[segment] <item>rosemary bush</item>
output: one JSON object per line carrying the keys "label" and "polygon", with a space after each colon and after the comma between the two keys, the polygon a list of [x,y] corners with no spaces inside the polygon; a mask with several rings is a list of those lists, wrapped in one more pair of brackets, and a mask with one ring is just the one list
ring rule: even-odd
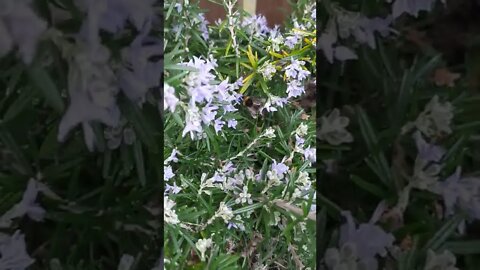
{"label": "rosemary bush", "polygon": [[316,11],[314,1],[298,1],[286,25],[270,28],[262,15],[251,15],[237,9],[235,1],[218,2],[226,9],[227,19],[216,22],[207,22],[197,5],[188,1],[166,1],[164,8],[165,18],[164,145],[165,196],[164,201],[164,252],[166,269],[315,269],[315,170],[312,165],[316,163],[315,136],[315,109],[307,113],[298,105],[308,83],[313,84],[315,76]]}

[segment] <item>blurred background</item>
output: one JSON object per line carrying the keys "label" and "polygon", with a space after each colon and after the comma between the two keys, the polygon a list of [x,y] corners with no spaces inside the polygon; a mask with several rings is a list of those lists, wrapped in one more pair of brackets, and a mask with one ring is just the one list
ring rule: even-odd
{"label": "blurred background", "polygon": [[[261,14],[265,16],[270,27],[272,27],[276,24],[282,25],[283,23],[290,13],[291,9],[288,0],[260,0],[256,1],[248,0],[239,0],[237,4],[241,7],[247,4],[255,4],[255,14]],[[207,20],[211,23],[218,19],[224,19],[226,13],[224,9],[221,5],[214,3],[208,0],[200,0],[200,7],[207,10],[205,15]]]}

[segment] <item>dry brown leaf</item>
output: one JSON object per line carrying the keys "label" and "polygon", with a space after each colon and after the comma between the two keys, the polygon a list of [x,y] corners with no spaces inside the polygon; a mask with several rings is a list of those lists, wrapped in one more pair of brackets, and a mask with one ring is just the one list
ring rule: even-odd
{"label": "dry brown leaf", "polygon": [[302,120],[308,120],[310,117],[310,115],[303,113],[302,113],[300,117]]}
{"label": "dry brown leaf", "polygon": [[296,269],[304,269],[305,266],[303,264],[301,260],[296,251],[296,247],[295,247],[289,243],[288,246],[289,251],[290,251],[296,266]]}
{"label": "dry brown leaf", "polygon": [[447,68],[439,68],[434,71],[433,79],[434,83],[438,86],[443,86],[454,87],[455,85],[455,80],[459,79],[460,78],[460,74],[458,73],[454,73],[450,72]]}

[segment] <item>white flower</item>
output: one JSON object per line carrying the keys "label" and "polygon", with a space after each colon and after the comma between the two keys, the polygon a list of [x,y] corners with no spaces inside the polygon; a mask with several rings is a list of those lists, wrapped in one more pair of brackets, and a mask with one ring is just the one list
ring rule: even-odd
{"label": "white flower", "polygon": [[273,127],[268,127],[262,135],[262,137],[264,136],[268,138],[275,138],[275,129],[271,128]]}
{"label": "white flower", "polygon": [[171,200],[166,196],[164,196],[164,220],[166,223],[173,224],[173,225],[176,224],[180,223],[180,222],[176,213],[174,209],[173,208],[176,204],[175,202]]}
{"label": "white flower", "polygon": [[[272,30],[269,40],[271,44],[273,51],[276,52],[280,51],[280,47],[283,43],[284,45],[284,38],[280,32],[273,32]],[[278,25],[274,30],[278,29]]]}
{"label": "white flower", "polygon": [[[113,86],[114,76],[113,71],[109,68],[108,61],[110,54],[107,48],[94,42],[94,38],[89,36],[93,41],[89,40],[83,41],[85,35],[88,37],[87,33],[83,33],[77,41],[77,47],[69,60],[68,89],[70,100],[70,104],[60,123],[58,131],[58,141],[63,142],[70,131],[81,123],[83,130],[85,143],[90,151],[94,150],[96,138],[90,122],[96,121],[100,122],[110,127],[114,127],[118,125],[120,120],[120,110],[116,104],[115,97],[118,89]],[[98,33],[92,33],[95,37]]]}
{"label": "white flower", "polygon": [[281,179],[279,175],[274,171],[269,170],[266,174],[268,181],[267,185],[262,192],[263,193],[265,193],[270,187],[275,186],[282,184]]}
{"label": "white flower", "polygon": [[415,187],[419,189],[428,189],[438,181],[438,175],[443,167],[438,164],[430,164],[421,159],[417,158],[414,165],[414,176],[411,183]]}
{"label": "white flower", "polygon": [[450,102],[440,103],[439,98],[436,94],[426,106],[424,110],[418,117],[415,122],[416,128],[422,132],[425,136],[430,137],[435,136],[442,135],[442,133],[449,134],[452,132],[450,125],[453,118],[453,107]]}
{"label": "white flower", "polygon": [[301,171],[299,174],[298,179],[297,177],[296,183],[298,183],[304,186],[305,187],[310,187],[311,185],[311,181],[309,176],[307,172]]}
{"label": "white flower", "polygon": [[255,177],[254,172],[251,168],[247,168],[246,170],[245,168],[245,178],[248,180],[254,180]]}
{"label": "white flower", "polygon": [[26,249],[25,236],[18,230],[11,236],[5,235],[0,233],[0,269],[4,269],[6,270],[10,269],[21,270],[25,270],[36,261],[29,256]]}
{"label": "white flower", "polygon": [[243,192],[239,193],[238,195],[239,197],[234,201],[237,203],[245,203],[252,204],[251,194],[248,193],[248,187],[245,185],[243,188]]}
{"label": "white flower", "polygon": [[192,140],[196,138],[198,134],[203,132],[203,129],[201,123],[201,115],[200,115],[198,107],[193,103],[195,102],[190,102],[188,107],[186,111],[185,121],[186,123],[185,127],[182,133],[182,137],[183,137],[188,133],[190,133],[190,136]]}
{"label": "white flower", "polygon": [[216,213],[215,216],[221,217],[224,221],[226,223],[227,223],[232,219],[234,215],[232,209],[225,204],[226,203],[222,201],[220,204],[219,208]]}
{"label": "white flower", "polygon": [[179,100],[175,95],[175,89],[169,85],[165,83],[164,86],[164,110],[168,109],[173,113]]}
{"label": "white flower", "polygon": [[267,61],[259,68],[259,71],[262,75],[267,81],[271,80],[273,76],[276,72],[276,68],[275,67],[271,62]]}
{"label": "white flower", "polygon": [[327,117],[323,116],[320,121],[320,130],[318,134],[320,140],[326,141],[332,145],[339,145],[343,143],[349,143],[353,142],[353,136],[345,129],[349,123],[349,118],[340,116],[340,112],[338,109],[334,109]]}
{"label": "white flower", "polygon": [[24,193],[21,201],[15,205],[3,215],[0,218],[0,228],[7,228],[10,226],[12,219],[20,217],[27,215],[33,220],[38,221],[44,220],[45,210],[41,207],[35,202],[38,194],[42,187],[40,185],[36,180],[32,178],[29,181],[26,189]]}
{"label": "white flower", "polygon": [[212,242],[211,238],[206,238],[208,239],[199,239],[195,245],[198,250],[201,254],[201,261],[205,261],[205,253],[207,249],[211,247],[213,242]]}
{"label": "white flower", "polygon": [[209,178],[207,180],[207,175],[206,173],[202,173],[200,181],[200,187],[198,191],[198,194],[201,195],[202,193],[206,193],[207,195],[211,195],[211,191],[206,191],[203,189],[208,188],[215,187],[215,186],[213,182],[215,179],[215,177]]}
{"label": "white flower", "polygon": [[456,258],[455,257],[450,251],[446,250],[444,250],[442,254],[437,254],[433,251],[428,249],[426,263],[424,270],[459,270],[459,268],[455,267],[456,262]]}
{"label": "white flower", "polygon": [[301,137],[303,137],[307,135],[308,131],[308,126],[306,124],[302,123],[301,123],[295,131],[295,134]]}

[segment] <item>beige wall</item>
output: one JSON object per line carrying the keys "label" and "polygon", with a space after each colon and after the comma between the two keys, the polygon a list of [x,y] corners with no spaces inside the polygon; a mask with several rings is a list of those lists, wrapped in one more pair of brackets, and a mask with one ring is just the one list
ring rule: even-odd
{"label": "beige wall", "polygon": [[[270,27],[276,24],[282,24],[285,19],[289,15],[290,9],[288,2],[285,0],[257,0],[257,14],[262,14],[266,17]],[[219,18],[224,19],[225,17],[225,11],[223,7],[217,4],[215,4],[207,0],[200,0],[200,7],[208,10],[206,13],[206,17],[209,22],[213,22]],[[239,0],[240,5],[243,0]]]}

